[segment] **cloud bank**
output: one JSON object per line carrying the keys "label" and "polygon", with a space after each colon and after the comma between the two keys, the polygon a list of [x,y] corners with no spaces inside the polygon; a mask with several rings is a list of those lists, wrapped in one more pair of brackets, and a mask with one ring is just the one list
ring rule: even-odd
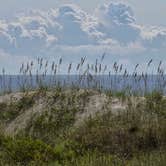
{"label": "cloud bank", "polygon": [[[146,26],[137,24],[132,8],[126,4],[121,2],[111,2],[98,7],[93,14],[91,14],[84,11],[79,7],[73,4],[67,4],[57,8],[51,9],[48,11],[35,10],[21,13],[9,21],[5,20],[0,20],[0,48],[1,52],[0,61],[0,68],[7,62],[3,60],[5,55],[9,59],[16,58],[22,59],[22,57],[33,58],[36,56],[44,56],[48,58],[53,58],[55,59],[60,56],[66,57],[67,61],[72,60],[73,61],[80,58],[80,56],[87,56],[90,60],[94,60],[101,53],[107,50],[107,60],[112,62],[116,60],[119,61],[128,61],[132,63],[144,61],[150,58],[159,59],[166,58],[164,57],[166,42],[166,27]],[[19,59],[15,64],[20,63]]]}

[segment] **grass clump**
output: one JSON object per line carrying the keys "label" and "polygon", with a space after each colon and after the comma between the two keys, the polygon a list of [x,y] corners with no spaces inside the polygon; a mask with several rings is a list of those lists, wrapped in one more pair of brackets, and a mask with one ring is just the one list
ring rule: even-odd
{"label": "grass clump", "polygon": [[161,117],[166,118],[166,99],[162,92],[159,92],[155,91],[151,93],[146,95],[145,97],[146,99],[146,110],[152,112],[150,113],[154,113]]}
{"label": "grass clump", "polygon": [[[149,94],[144,97],[132,96],[125,96],[126,98],[122,102],[126,105],[126,109],[115,112],[111,110],[111,107],[107,107],[106,111],[95,116],[87,118],[85,121],[76,126],[76,118],[77,113],[84,114],[84,107],[88,105],[91,97],[99,95],[96,91],[67,90],[57,89],[51,93],[48,91],[43,93],[41,92],[36,93],[29,98],[25,98],[15,103],[10,108],[17,108],[18,112],[27,110],[34,105],[32,99],[41,99],[42,103],[46,104],[45,110],[44,108],[35,113],[28,122],[25,128],[13,138],[4,136],[6,135],[2,132],[0,136],[0,157],[1,165],[33,165],[68,166],[72,165],[77,166],[82,166],[86,165],[91,166],[122,166],[124,165],[135,166],[139,165],[144,166],[164,166],[166,159],[166,120],[164,114],[165,97],[158,93],[154,93]],[[110,98],[119,98],[118,104],[122,100],[124,93],[115,95]],[[5,111],[12,103],[8,104],[2,103],[2,109]],[[21,101],[21,107],[19,103]]]}
{"label": "grass clump", "polygon": [[50,147],[50,146],[39,140],[33,140],[30,138],[1,138],[1,143],[0,148],[1,146],[1,152],[0,159],[4,164],[13,165],[26,165],[36,163],[36,165],[38,161],[38,164],[45,164],[56,159],[56,155],[53,148]]}
{"label": "grass clump", "polygon": [[166,132],[166,123],[165,119],[159,117],[155,114],[148,113],[141,107],[136,107],[136,110],[128,110],[120,112],[116,115],[109,112],[101,116],[97,116],[96,118],[87,120],[85,124],[74,131],[71,136],[75,141],[80,143],[86,150],[91,151],[96,150],[101,152],[104,154],[110,154],[117,155],[123,158],[131,158],[138,153],[145,152],[149,152],[157,149],[158,150],[161,148],[165,148],[166,135],[165,130]]}
{"label": "grass clump", "polygon": [[51,144],[55,142],[55,141],[59,136],[64,134],[67,130],[69,130],[72,126],[75,120],[75,113],[78,111],[75,109],[63,109],[51,108],[51,109],[44,112],[39,116],[37,114],[37,117],[34,116],[29,124],[26,128],[25,131],[25,135],[28,135],[36,139],[37,138],[42,140],[46,142]]}
{"label": "grass clump", "polygon": [[2,121],[5,122],[9,122],[17,117],[19,113],[19,109],[17,109],[17,105],[13,104],[9,104],[9,105],[6,103],[0,103],[0,119],[2,123]]}
{"label": "grass clump", "polygon": [[0,103],[0,120],[3,122],[8,123],[14,119],[20,114],[26,110],[30,108],[34,105],[35,102],[32,96],[23,96],[20,100],[16,101],[12,101],[8,103],[6,102],[4,102]]}
{"label": "grass clump", "polygon": [[115,155],[105,154],[104,156],[102,153],[96,151],[92,152],[88,152],[82,156],[79,156],[81,157],[75,159],[74,161],[67,165],[72,166],[72,165],[77,166],[86,166],[84,165],[93,166],[102,166],[100,165],[107,166],[125,166],[123,165],[132,166],[165,166],[166,158],[166,153],[164,152],[155,152],[138,155],[128,160],[123,159]]}
{"label": "grass clump", "polygon": [[24,96],[16,103],[18,110],[26,110],[32,107],[35,103],[35,99],[33,95],[26,95]]}

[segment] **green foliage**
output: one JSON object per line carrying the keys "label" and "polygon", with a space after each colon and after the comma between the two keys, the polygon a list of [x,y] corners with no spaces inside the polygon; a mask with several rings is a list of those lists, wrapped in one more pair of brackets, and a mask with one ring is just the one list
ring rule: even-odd
{"label": "green foliage", "polygon": [[33,140],[29,138],[14,139],[12,138],[3,138],[3,140],[1,143],[1,147],[3,154],[2,153],[1,158],[2,162],[3,160],[8,164],[17,164],[26,165],[33,162],[46,163],[55,160],[56,156],[56,155],[53,148],[52,148],[48,145],[47,145],[43,142],[39,140]]}
{"label": "green foliage", "polygon": [[84,153],[84,155],[80,155],[79,157],[75,158],[74,157],[72,161],[66,161],[61,164],[57,162],[54,162],[49,165],[50,166],[125,166],[123,165],[128,166],[165,166],[166,160],[166,152],[162,151],[155,151],[150,153],[146,153],[138,154],[132,158],[128,160],[119,157],[115,155],[105,154],[103,154],[97,151],[92,151]]}
{"label": "green foliage", "polygon": [[57,137],[64,134],[67,130],[71,127],[75,120],[75,113],[78,111],[74,109],[68,110],[70,109],[61,109],[51,108],[53,109],[43,112],[39,117],[37,114],[37,117],[34,116],[28,126],[26,127],[25,132],[26,135],[29,135],[34,138],[39,138],[44,141],[48,143],[54,143]]}
{"label": "green foliage", "polygon": [[125,92],[120,92],[115,94],[107,93],[111,98],[116,97],[127,104],[126,110],[118,112],[113,112],[108,108],[107,113],[99,114],[92,118],[86,119],[85,123],[75,126],[76,114],[80,111],[84,111],[84,107],[88,102],[91,96],[96,93],[96,91],[84,90],[62,90],[60,87],[51,93],[45,90],[37,91],[37,93],[29,94],[28,93],[20,100],[16,102],[6,103],[0,103],[0,123],[4,121],[8,123],[13,120],[19,115],[33,106],[36,100],[43,99],[48,108],[41,110],[32,116],[31,120],[27,124],[25,129],[13,138],[5,136],[4,131],[0,132],[0,165],[14,165],[43,166],[47,165],[54,166],[86,166],[84,165],[93,166],[122,166],[126,165],[131,166],[164,166],[166,159],[166,143],[166,123],[165,116],[166,100],[161,93],[155,92],[148,94],[145,98],[127,95]]}
{"label": "green foliage", "polygon": [[129,166],[165,166],[166,160],[166,152],[164,151],[155,151],[153,152],[144,154],[144,153],[140,155],[134,157],[130,160],[127,162]]}
{"label": "green foliage", "polygon": [[79,157],[75,158],[71,161],[67,163],[66,162],[66,166],[68,165],[69,166],[74,166],[72,165],[77,166],[102,166],[100,165],[105,166],[123,166],[124,162],[119,158],[115,156],[107,154],[103,155],[104,154],[97,152],[99,151],[89,151],[85,152],[82,156],[80,155]]}
{"label": "green foliage", "polygon": [[0,103],[0,120],[2,121],[6,121],[4,122],[9,121],[10,121],[17,117],[19,113],[19,110],[18,110],[16,105],[15,104],[11,104],[9,105],[5,103]]}
{"label": "green foliage", "polygon": [[62,141],[55,146],[55,152],[57,156],[57,158],[59,162],[60,163],[64,165],[67,161],[68,163],[73,161],[74,159],[78,157],[82,154],[82,150],[80,145],[75,142],[73,142],[73,141],[66,138],[64,141]]}
{"label": "green foliage", "polygon": [[166,118],[166,99],[161,92],[154,91],[153,93],[152,91],[152,93],[145,96],[146,98],[146,110],[152,113],[156,113],[159,116],[163,116],[161,117]]}
{"label": "green foliage", "polygon": [[86,150],[97,150],[104,153],[116,154],[122,157],[129,158],[135,154],[141,151],[149,151],[160,148],[161,146],[165,146],[166,137],[165,132],[166,131],[165,120],[161,118],[156,120],[156,116],[151,115],[144,112],[144,111],[140,112],[140,110],[132,110],[132,112],[128,111],[121,112],[117,115],[110,113],[110,112],[104,115],[96,117],[95,119],[90,119],[86,121],[85,125],[81,126],[72,133],[71,136],[75,141],[80,143]]}
{"label": "green foliage", "polygon": [[8,103],[2,102],[4,103],[0,103],[0,120],[5,122],[9,122],[14,119],[21,113],[23,112],[21,111],[24,111],[33,106],[34,102],[34,100],[32,96],[23,96],[19,101],[15,102],[11,101],[13,102]]}
{"label": "green foliage", "polygon": [[26,110],[30,108],[34,105],[35,101],[34,96],[30,95],[26,95],[24,96],[16,103],[18,111],[19,110]]}
{"label": "green foliage", "polygon": [[106,91],[106,95],[111,99],[114,97],[118,98],[119,99],[123,102],[125,102],[127,100],[128,96],[127,91],[123,90],[125,91],[115,91],[117,92],[110,91]]}

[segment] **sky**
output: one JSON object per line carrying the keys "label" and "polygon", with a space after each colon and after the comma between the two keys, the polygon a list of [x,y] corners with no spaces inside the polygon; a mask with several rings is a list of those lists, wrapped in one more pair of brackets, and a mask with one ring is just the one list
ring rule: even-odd
{"label": "sky", "polygon": [[[0,69],[8,65],[7,71],[11,74],[14,74],[18,72],[18,66],[23,62],[33,60],[40,56],[50,60],[57,60],[61,57],[65,58],[64,63],[72,62],[77,63],[82,56],[86,56],[88,62],[93,62],[104,53],[106,53],[105,64],[112,64],[116,61],[123,64],[131,71],[137,63],[141,63],[140,71],[146,69],[146,64],[150,59],[154,60],[156,66],[162,59],[164,68],[166,64],[166,1],[160,0],[89,0],[27,0],[0,0]],[[65,72],[65,63],[62,71],[62,73]],[[155,70],[153,64],[151,71]]]}
{"label": "sky", "polygon": [[[110,1],[108,0],[11,0],[0,0],[0,18],[8,18],[12,16],[13,16],[13,14],[23,10],[30,9],[47,9],[57,7],[66,3],[73,3],[77,4],[83,8],[85,10],[92,13],[93,11],[97,6]],[[155,25],[166,26],[166,19],[165,21],[166,15],[166,1],[164,0],[121,0],[131,5],[137,18],[137,21],[142,24]],[[118,0],[113,0],[116,1]]]}

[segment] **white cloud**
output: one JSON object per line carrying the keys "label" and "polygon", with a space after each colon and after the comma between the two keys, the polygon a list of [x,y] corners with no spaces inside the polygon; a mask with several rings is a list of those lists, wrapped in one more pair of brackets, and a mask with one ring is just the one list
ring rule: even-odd
{"label": "white cloud", "polygon": [[98,18],[100,24],[99,24],[98,28],[99,28],[101,32],[105,33],[105,36],[108,37],[115,39],[113,40],[118,40],[119,42],[124,44],[127,43],[131,42],[135,42],[139,36],[140,30],[136,25],[134,15],[132,10],[129,6],[122,3],[117,3],[116,2],[112,3],[104,4],[104,5],[97,8],[95,13]]}
{"label": "white cloud", "polygon": [[143,40],[143,44],[147,47],[149,48],[158,49],[165,48],[166,44],[166,28],[160,27],[155,27],[151,26],[153,27],[142,27],[141,32],[141,36]]}
{"label": "white cloud", "polygon": [[[0,20],[0,49],[7,53],[9,59],[11,56],[22,57],[19,55],[34,56],[42,55],[52,57],[56,54],[65,56],[69,60],[70,58],[74,60],[86,55],[94,60],[96,56],[101,55],[103,51],[107,50],[112,58],[117,61],[117,57],[129,58],[133,55],[142,57],[146,56],[147,51],[152,52],[155,50],[155,57],[158,51],[162,54],[165,54],[166,38],[166,27],[147,27],[143,25],[138,25],[131,7],[121,2],[110,2],[97,8],[93,15],[84,11],[77,6],[72,4],[64,5],[56,9],[51,9],[48,11],[42,11],[38,10],[21,13],[18,15],[11,21]],[[7,63],[7,60],[2,62]],[[0,60],[3,59],[1,55]]]}
{"label": "white cloud", "polygon": [[108,3],[98,7],[95,12],[98,17],[102,23],[109,26],[116,25],[127,25],[135,22],[134,14],[130,6],[127,5],[123,3],[119,3],[113,2],[112,3]]}

